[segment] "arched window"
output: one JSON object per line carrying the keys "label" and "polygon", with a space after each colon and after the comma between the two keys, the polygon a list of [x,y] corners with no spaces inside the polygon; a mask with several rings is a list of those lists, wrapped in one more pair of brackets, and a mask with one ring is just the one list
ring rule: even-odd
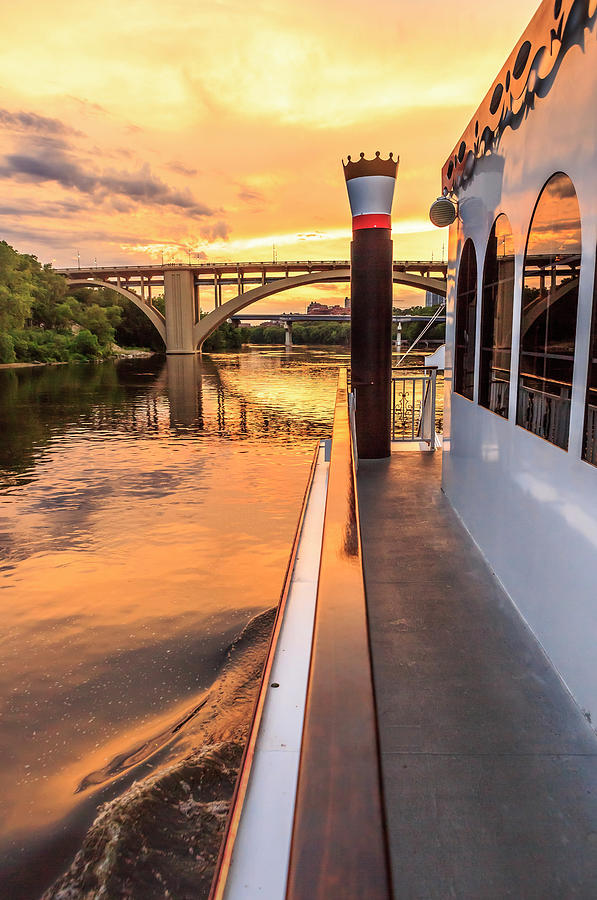
{"label": "arched window", "polygon": [[473,397],[475,348],[477,267],[475,250],[472,240],[468,239],[464,246],[461,256],[457,286],[455,340],[454,383],[454,391],[471,400]]}
{"label": "arched window", "polygon": [[517,424],[567,450],[575,346],[581,243],[580,213],[575,189],[570,179],[564,173],[557,173],[546,184],[538,200],[530,227],[525,258],[522,295],[519,382],[517,413]]}
{"label": "arched window", "polygon": [[507,418],[508,410],[511,358],[512,320],[514,281],[514,249],[510,223],[503,213],[495,221],[487,244],[483,276],[479,386],[479,404]]}
{"label": "arched window", "polygon": [[593,305],[590,350],[585,409],[585,421],[583,441],[583,458],[594,465],[597,465],[597,262],[596,262],[593,287]]}

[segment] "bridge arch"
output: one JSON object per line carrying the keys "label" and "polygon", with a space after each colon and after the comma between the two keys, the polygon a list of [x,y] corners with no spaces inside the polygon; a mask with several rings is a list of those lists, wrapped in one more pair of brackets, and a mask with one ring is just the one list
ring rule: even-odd
{"label": "bridge arch", "polygon": [[[279,279],[240,294],[215,309],[197,323],[193,330],[193,346],[200,350],[203,343],[213,332],[229,318],[248,306],[271,295],[297,287],[314,284],[350,281],[350,267],[309,273]],[[393,272],[394,283],[432,292],[440,296],[446,297],[446,282],[442,279],[436,279],[407,273]]]}
{"label": "bridge arch", "polygon": [[138,295],[131,291],[109,282],[98,279],[68,278],[67,282],[69,287],[79,287],[106,288],[115,291],[128,299],[142,311],[155,327],[166,346],[166,329],[165,320],[161,313],[156,309],[143,301]]}

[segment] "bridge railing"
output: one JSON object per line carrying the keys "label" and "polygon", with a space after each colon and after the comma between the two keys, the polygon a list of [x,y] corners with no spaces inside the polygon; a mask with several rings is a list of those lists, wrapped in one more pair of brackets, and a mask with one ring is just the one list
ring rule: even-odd
{"label": "bridge railing", "polygon": [[[55,269],[59,273],[70,273],[101,272],[105,273],[153,271],[157,273],[164,270],[193,268],[193,269],[237,271],[247,267],[258,267],[266,269],[280,269],[296,267],[350,267],[350,260],[289,260],[272,262],[253,260],[238,262],[231,261],[213,262],[191,260],[185,261],[114,266],[93,265],[73,267],[62,267]],[[447,268],[447,263],[431,260],[393,260],[393,268],[418,269],[422,267],[426,269],[443,270]]]}

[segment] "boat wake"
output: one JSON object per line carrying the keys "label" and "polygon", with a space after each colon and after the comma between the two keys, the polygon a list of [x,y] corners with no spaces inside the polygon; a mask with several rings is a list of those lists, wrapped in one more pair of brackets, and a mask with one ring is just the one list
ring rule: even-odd
{"label": "boat wake", "polygon": [[238,769],[251,722],[252,712],[276,610],[270,610],[254,618],[229,647],[225,663],[218,678],[194,706],[167,729],[126,754],[120,754],[105,767],[87,775],[76,789],[80,792],[120,777],[151,758],[160,762],[153,772],[137,779],[117,797],[102,805],[69,869],[44,894],[42,900],[107,900],[111,898],[137,898],[143,900],[202,898],[208,894]]}

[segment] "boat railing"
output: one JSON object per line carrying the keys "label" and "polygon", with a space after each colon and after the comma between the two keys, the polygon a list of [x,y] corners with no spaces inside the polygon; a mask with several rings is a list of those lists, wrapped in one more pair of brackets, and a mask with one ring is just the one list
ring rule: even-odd
{"label": "boat railing", "polygon": [[425,441],[429,446],[430,450],[434,450],[436,445],[436,401],[437,367],[414,366],[394,368],[392,372],[391,397],[391,434],[393,442],[406,442]]}
{"label": "boat railing", "polygon": [[565,394],[558,395],[520,385],[518,396],[518,423],[531,432],[561,447],[567,448],[570,417],[570,397]]}
{"label": "boat railing", "polygon": [[[317,896],[341,900],[388,900],[392,897],[380,765],[377,719],[372,672],[359,521],[355,458],[346,369],[340,369],[336,398],[314,618],[297,781],[285,787],[295,795],[286,886],[286,900],[311,900]],[[265,666],[245,754],[241,766],[209,900],[228,900],[227,884],[252,772],[260,726],[265,713],[268,690],[301,532],[306,513],[304,504]],[[263,810],[276,803],[275,796],[263,796]],[[288,854],[288,846],[283,839],[273,853]]]}
{"label": "boat railing", "polygon": [[388,900],[391,896],[386,834],[381,785],[377,722],[370,654],[356,482],[348,399],[346,369],[341,369],[337,390],[313,639],[301,751],[287,887],[287,900],[311,900],[316,897]]}
{"label": "boat railing", "polygon": [[508,416],[508,411],[509,389],[510,385],[509,380],[497,376],[495,372],[504,371],[494,369],[492,372],[489,387],[489,409],[501,415]]}
{"label": "boat railing", "polygon": [[583,459],[597,466],[597,406],[588,403],[586,410],[586,418],[585,433],[583,451]]}
{"label": "boat railing", "polygon": [[216,865],[208,900],[223,900],[226,894],[226,888],[236,839],[244,809],[254,762],[257,740],[264,712],[270,682],[270,678],[290,590],[294,566],[297,558],[299,543],[317,463],[319,448],[319,443],[315,448],[290,555],[288,562],[283,585],[261,678],[248,737],[236,782],[225,830]]}
{"label": "boat railing", "polygon": [[358,469],[358,451],[356,433],[356,393],[353,391],[348,391],[348,403],[349,421],[351,436],[351,443],[355,473]]}

